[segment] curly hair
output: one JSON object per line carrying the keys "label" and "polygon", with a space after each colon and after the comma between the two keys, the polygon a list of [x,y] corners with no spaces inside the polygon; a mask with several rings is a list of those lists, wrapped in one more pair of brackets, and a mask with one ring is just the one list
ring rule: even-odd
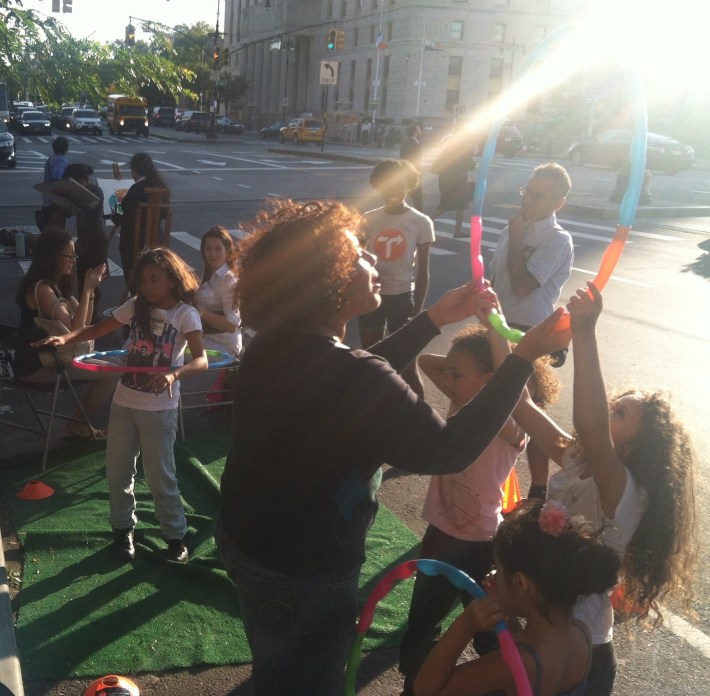
{"label": "curly hair", "polygon": [[493,539],[494,553],[507,578],[520,571],[533,581],[539,590],[539,603],[537,608],[543,616],[549,617],[549,608],[554,607],[570,612],[579,596],[604,592],[616,584],[620,562],[617,554],[610,548],[598,543],[596,535],[586,530],[583,519],[579,519],[580,525],[573,524],[578,518],[570,519],[559,535],[542,530],[540,519],[543,502],[530,499],[522,502],[504,518]]}
{"label": "curly hair", "polygon": [[[219,224],[208,229],[201,237],[200,252],[204,262],[204,249],[206,241],[211,238],[220,241],[224,248],[226,253],[226,264],[231,271],[236,274],[237,266],[237,247],[227,229]],[[205,266],[201,278],[202,284],[209,279],[208,270],[205,263]]]}
{"label": "curly hair", "polygon": [[[469,354],[484,371],[491,373],[495,371],[487,329],[478,323],[464,328],[455,334],[450,350]],[[530,379],[529,386],[535,402],[541,408],[557,400],[561,387],[561,383],[551,367],[551,356],[544,356],[533,362],[534,372]]]}
{"label": "curly hair", "polygon": [[292,332],[308,330],[341,310],[346,304],[354,266],[357,260],[357,251],[345,233],[349,231],[361,239],[362,216],[338,201],[321,201],[299,202],[287,199],[271,199],[267,204],[267,209],[243,227],[250,233],[239,245],[239,281],[236,293],[243,325],[253,328]]}
{"label": "curly hair", "polygon": [[638,433],[628,444],[622,460],[638,484],[645,490],[648,498],[646,510],[627,549],[623,561],[622,570],[626,597],[644,610],[639,616],[639,620],[648,616],[649,609],[653,609],[656,615],[654,626],[660,625],[664,619],[657,603],[670,593],[687,606],[692,598],[692,581],[697,555],[697,542],[695,536],[695,513],[693,489],[693,455],[688,434],[671,409],[671,405],[663,393],[641,391],[632,389],[613,396],[611,402],[630,394],[639,397],[643,408],[641,425]]}
{"label": "curly hair", "polygon": [[[199,286],[197,278],[191,269],[178,255],[166,248],[158,248],[145,251],[138,259],[131,275],[131,282],[134,287],[140,288],[140,279],[145,266],[153,265],[164,270],[175,285],[173,292],[175,299],[195,306],[195,296]],[[146,335],[150,335],[150,314],[152,307],[141,294],[139,289],[136,299],[135,311],[137,321],[141,331]]]}
{"label": "curly hair", "polygon": [[48,283],[65,298],[73,293],[73,274],[61,275],[60,271],[62,266],[64,249],[73,241],[71,233],[60,228],[48,227],[38,237],[30,266],[26,274],[20,282],[16,298],[16,303],[21,306],[28,291],[35,286],[37,282],[44,281]]}

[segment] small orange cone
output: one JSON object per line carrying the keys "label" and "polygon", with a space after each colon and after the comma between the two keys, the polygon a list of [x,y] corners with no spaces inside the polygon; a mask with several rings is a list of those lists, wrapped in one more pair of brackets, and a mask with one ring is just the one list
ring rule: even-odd
{"label": "small orange cone", "polygon": [[507,514],[513,510],[521,499],[520,487],[516,470],[514,467],[511,471],[502,488],[502,513]]}
{"label": "small orange cone", "polygon": [[107,675],[96,680],[90,684],[84,692],[84,696],[139,696],[139,690],[137,685],[132,681],[126,677],[114,675]]}
{"label": "small orange cone", "polygon": [[51,497],[54,493],[54,489],[41,481],[34,480],[28,482],[21,490],[17,492],[16,496],[21,499],[26,500],[39,500]]}
{"label": "small orange cone", "polygon": [[639,615],[644,613],[644,608],[641,606],[633,603],[626,595],[626,590],[623,584],[621,583],[616,585],[611,594],[610,601],[613,609],[619,613],[628,615],[635,614]]}

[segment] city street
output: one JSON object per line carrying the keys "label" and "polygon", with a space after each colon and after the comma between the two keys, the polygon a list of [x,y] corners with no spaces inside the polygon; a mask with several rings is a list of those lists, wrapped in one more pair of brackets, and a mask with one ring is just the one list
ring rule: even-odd
{"label": "city street", "polygon": [[[704,216],[687,216],[687,210],[710,204],[710,172],[697,168],[673,176],[655,175],[650,182],[655,204],[661,208],[653,217],[638,215],[623,256],[604,293],[605,310],[599,325],[602,360],[607,387],[632,385],[668,390],[694,436],[696,505],[699,540],[707,540],[710,527],[710,440],[708,399],[710,375],[707,365],[710,341],[710,209]],[[173,217],[171,247],[197,269],[201,269],[198,240],[211,225],[222,224],[239,238],[240,224],[254,216],[267,196],[286,196],[299,199],[333,197],[364,211],[380,205],[367,180],[374,160],[398,153],[326,144],[323,157],[317,146],[276,146],[250,135],[214,141],[198,138],[178,140],[168,129],[155,129],[149,137],[70,136],[69,160],[91,164],[98,179],[111,179],[112,163],[119,162],[127,186],[131,183],[127,163],[134,152],[149,152],[170,186]],[[655,692],[675,695],[710,693],[710,555],[702,542],[698,552],[697,597],[694,616],[667,607],[665,626],[654,634],[620,628],[617,644],[619,672],[615,694],[633,696]],[[558,219],[573,236],[575,247],[574,269],[563,298],[593,278],[615,229],[614,206],[607,201],[617,178],[611,169],[575,166],[560,158],[573,179],[573,193]],[[31,187],[42,179],[42,168],[54,136],[18,136],[16,170],[0,170],[0,227],[33,226],[33,211],[40,205],[40,195]],[[512,159],[495,158],[489,174],[484,220],[483,259],[488,262],[501,232],[519,201],[518,191],[542,157],[525,156]],[[471,278],[468,241],[453,238],[454,221],[452,212],[436,222],[437,240],[432,249],[430,301]],[[30,260],[0,259],[0,321],[16,323],[15,288]],[[560,400],[549,411],[565,427],[571,429],[572,359],[558,373],[564,385]],[[124,288],[116,239],[111,243],[111,276],[106,282],[106,307],[117,305]],[[425,209],[431,212],[438,199],[436,176],[424,171]],[[436,340],[434,348],[445,352],[451,331]],[[433,161],[433,152],[426,151],[425,162]],[[353,331],[345,342],[358,342]]]}

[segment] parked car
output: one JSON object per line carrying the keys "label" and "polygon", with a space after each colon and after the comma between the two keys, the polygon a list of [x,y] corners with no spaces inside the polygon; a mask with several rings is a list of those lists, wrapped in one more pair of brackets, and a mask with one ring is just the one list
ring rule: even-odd
{"label": "parked car", "polygon": [[[574,165],[597,164],[619,169],[630,160],[630,145],[632,134],[630,129],[612,129],[599,133],[596,137],[578,141],[570,147],[568,153]],[[647,133],[647,141],[646,168],[652,170],[658,170],[673,175],[690,168],[695,160],[694,150],[691,146],[683,144],[669,137],[653,133]]]}
{"label": "parked car", "polygon": [[92,132],[101,136],[102,132],[103,124],[98,113],[94,109],[88,108],[74,108],[67,117],[66,122],[67,129],[74,133],[83,132]]}
{"label": "parked car", "polygon": [[9,132],[8,128],[2,119],[0,119],[0,163],[4,164],[9,168],[13,168],[16,166],[15,143],[13,135]]}
{"label": "parked car", "polygon": [[244,123],[240,121],[231,119],[227,117],[223,116],[215,119],[215,125],[218,131],[219,132],[225,134],[236,134],[241,135],[244,131]]}
{"label": "parked car", "polygon": [[281,128],[282,128],[286,125],[285,122],[278,121],[274,123],[269,126],[263,128],[259,130],[259,135],[262,140],[270,139],[277,140],[279,136]]}
{"label": "parked car", "polygon": [[25,134],[52,134],[52,126],[48,117],[40,111],[34,110],[25,110],[18,116],[17,125],[18,132]]}
{"label": "parked car", "polygon": [[186,132],[195,132],[197,133],[206,131],[209,125],[210,114],[207,112],[193,111],[189,110],[184,112],[179,121],[175,122],[175,128],[178,130],[183,130]]}
{"label": "parked car", "polygon": [[325,127],[322,120],[311,118],[298,118],[292,120],[285,126],[281,128],[278,138],[279,142],[291,141],[295,144],[299,144],[308,142],[323,143]]}
{"label": "parked car", "polygon": [[151,122],[153,126],[158,126],[173,127],[175,121],[176,113],[175,107],[168,107],[162,106],[160,107],[154,107],[151,116]]}

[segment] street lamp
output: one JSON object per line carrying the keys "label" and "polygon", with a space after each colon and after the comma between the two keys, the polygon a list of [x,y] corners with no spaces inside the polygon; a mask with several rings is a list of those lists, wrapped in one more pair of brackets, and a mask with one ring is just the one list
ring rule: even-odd
{"label": "street lamp", "polygon": [[282,44],[282,48],[286,50],[286,61],[284,79],[284,83],[282,103],[282,121],[286,122],[286,111],[288,104],[288,79],[289,61],[290,51],[296,46],[294,46],[292,37],[286,36],[285,40]]}

